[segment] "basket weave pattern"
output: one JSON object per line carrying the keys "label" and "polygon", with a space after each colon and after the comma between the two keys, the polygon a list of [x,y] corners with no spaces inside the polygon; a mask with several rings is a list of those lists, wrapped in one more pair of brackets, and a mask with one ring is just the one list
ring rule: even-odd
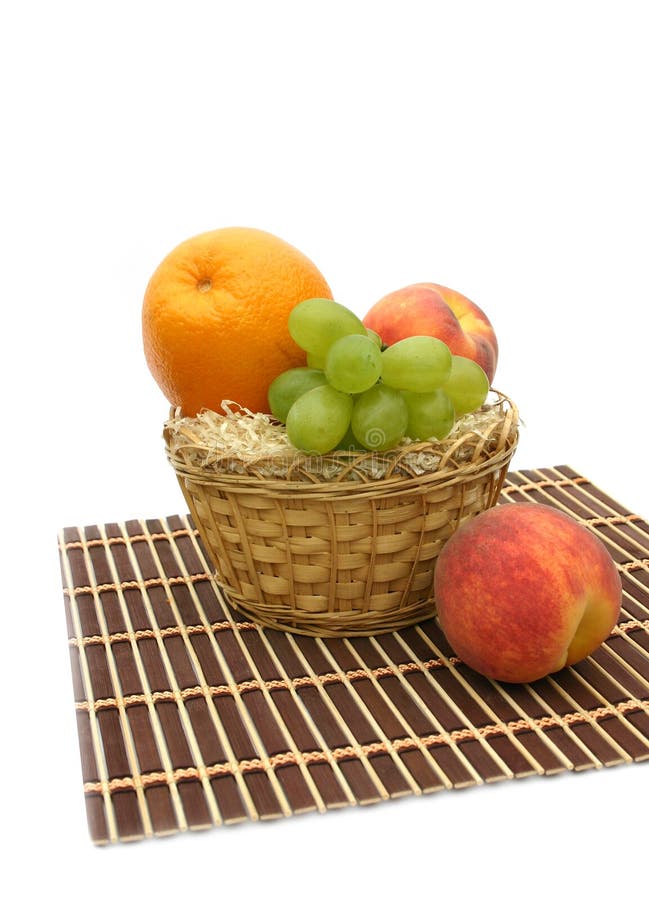
{"label": "basket weave pattern", "polygon": [[[518,440],[518,414],[514,405],[500,394],[500,416],[482,433],[469,432],[454,441],[415,445],[380,456],[390,463],[381,478],[370,477],[361,463],[367,463],[368,454],[350,454],[334,479],[307,457],[284,477],[269,477],[258,463],[241,473],[229,471],[223,466],[203,466],[189,460],[165,428],[167,451],[197,529],[216,570],[216,578],[230,605],[258,624],[316,636],[376,634],[413,624],[434,615],[433,582],[435,561],[446,540],[462,522],[495,504]],[[414,450],[433,452],[440,458],[435,470],[415,473],[410,464]]]}

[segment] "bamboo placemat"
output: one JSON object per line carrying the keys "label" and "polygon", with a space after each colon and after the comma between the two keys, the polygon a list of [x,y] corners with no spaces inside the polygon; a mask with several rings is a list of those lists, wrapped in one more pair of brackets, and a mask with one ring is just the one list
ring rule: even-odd
{"label": "bamboo placemat", "polygon": [[231,611],[214,583],[199,539],[188,516],[64,529],[59,539],[85,798],[91,839],[103,844],[251,820],[268,819],[534,775],[598,768],[649,759],[649,525],[567,466],[510,473],[499,502],[542,502],[569,512],[603,539],[623,576],[623,611],[611,637],[587,661],[530,685],[504,685],[480,677],[453,655],[435,621],[374,638],[311,639],[255,626]]}

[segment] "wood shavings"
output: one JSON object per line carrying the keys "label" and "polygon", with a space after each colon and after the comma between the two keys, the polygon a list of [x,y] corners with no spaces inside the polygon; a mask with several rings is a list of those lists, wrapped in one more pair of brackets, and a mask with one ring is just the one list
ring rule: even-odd
{"label": "wood shavings", "polygon": [[404,438],[397,447],[383,453],[338,451],[322,456],[308,455],[294,448],[288,438],[285,426],[263,413],[253,413],[232,401],[223,401],[221,413],[207,409],[192,418],[173,415],[165,425],[165,434],[170,454],[195,470],[209,470],[235,474],[254,474],[260,477],[302,479],[313,481],[349,479],[376,480],[395,474],[417,475],[436,471],[452,445],[457,462],[470,457],[473,451],[470,437],[475,436],[484,441],[496,432],[505,414],[501,395],[497,395],[479,410],[460,418],[447,438],[442,441],[422,442]]}

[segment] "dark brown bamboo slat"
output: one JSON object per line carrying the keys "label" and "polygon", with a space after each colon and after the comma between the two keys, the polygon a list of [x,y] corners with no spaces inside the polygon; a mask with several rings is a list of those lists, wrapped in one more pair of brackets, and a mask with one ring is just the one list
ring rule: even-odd
{"label": "dark brown bamboo slat", "polygon": [[224,601],[214,581],[198,534],[189,515],[62,529],[59,542],[72,678],[89,833],[94,842],[104,844],[260,819],[268,819],[522,777],[599,768],[649,759],[649,525],[568,466],[510,472],[498,502],[544,503],[563,509],[601,537],[620,570],[624,591],[620,619],[609,639],[584,662],[529,685],[500,684],[481,677],[454,656],[435,618],[391,633],[353,638],[306,637],[265,628],[248,621]]}

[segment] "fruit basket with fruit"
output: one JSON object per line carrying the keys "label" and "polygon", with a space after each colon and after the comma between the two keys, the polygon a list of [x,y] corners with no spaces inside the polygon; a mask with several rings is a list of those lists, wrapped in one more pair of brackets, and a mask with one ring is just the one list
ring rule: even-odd
{"label": "fruit basket with fruit", "polygon": [[[496,339],[483,311],[458,294],[436,285],[415,285],[382,299],[362,321],[349,309],[333,300],[325,281],[313,287],[319,273],[305,257],[275,237],[242,229],[225,229],[187,242],[171,254],[150,282],[144,306],[144,337],[149,365],[173,406],[164,430],[166,451],[225,598],[238,611],[258,624],[315,636],[370,635],[411,625],[435,614],[433,591],[435,562],[446,541],[462,523],[495,504],[518,440],[518,412],[512,400],[490,387],[496,360]],[[273,260],[279,256],[277,301],[268,302]],[[176,265],[182,270],[182,296],[168,289]],[[223,248],[234,232],[237,251],[224,264]],[[184,365],[181,346],[186,334],[193,336]],[[169,330],[170,308],[178,312],[179,329]],[[246,347],[240,337],[256,315]],[[195,342],[202,326],[208,339],[197,347]],[[258,292],[254,276],[262,258]],[[193,253],[190,278],[186,258]],[[468,316],[471,328],[459,325]]]}

